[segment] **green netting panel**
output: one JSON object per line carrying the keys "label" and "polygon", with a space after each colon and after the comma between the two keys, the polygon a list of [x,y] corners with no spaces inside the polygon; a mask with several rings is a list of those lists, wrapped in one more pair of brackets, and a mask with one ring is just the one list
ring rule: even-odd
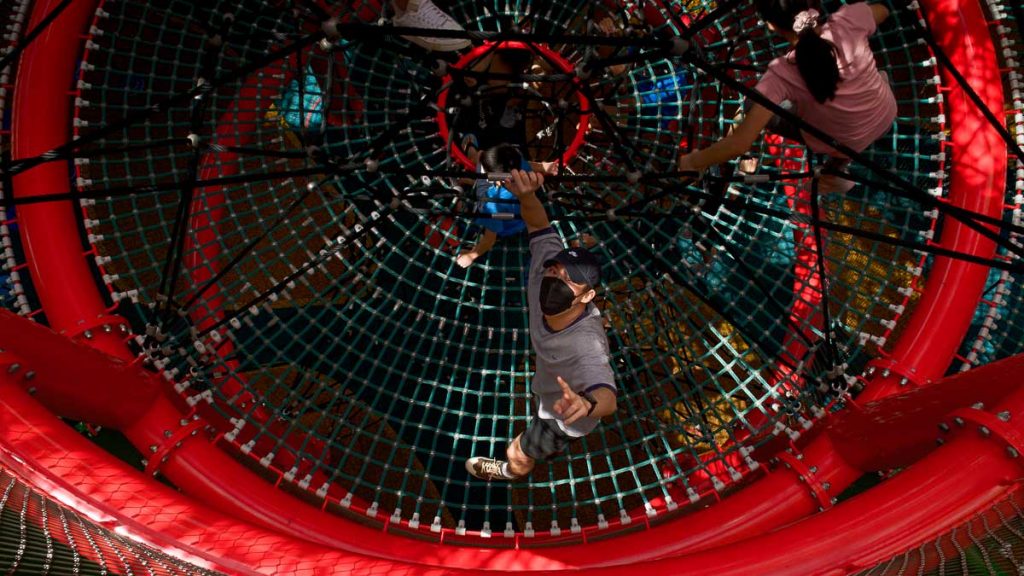
{"label": "green netting panel", "polygon": [[[318,499],[329,493],[332,511],[361,500],[385,517],[448,528],[523,531],[603,525],[629,511],[656,510],[739,483],[751,473],[750,450],[778,435],[797,435],[837,399],[822,381],[822,367],[789,353],[793,340],[814,345],[821,337],[809,318],[820,306],[814,290],[795,291],[800,265],[816,252],[798,215],[810,210],[804,187],[772,183],[730,185],[729,193],[749,199],[746,210],[719,209],[703,219],[686,216],[688,196],[650,185],[605,181],[549,186],[547,205],[566,241],[588,244],[607,260],[601,299],[621,391],[619,413],[561,457],[540,466],[529,482],[494,486],[468,478],[462,463],[471,454],[499,454],[532,415],[527,388],[532,371],[524,289],[529,255],[524,237],[507,239],[466,271],[455,265],[448,243],[470,245],[475,239],[453,181],[409,175],[409,170],[444,169],[449,161],[432,106],[442,86],[426,58],[403,39],[380,38],[370,41],[345,40],[331,52],[312,45],[217,88],[196,119],[200,138],[218,147],[207,151],[197,175],[204,180],[246,178],[195,190],[188,230],[190,243],[173,297],[185,309],[166,318],[158,300],[183,182],[188,182],[193,109],[179,106],[99,142],[80,166],[85,190],[160,188],[159,192],[107,195],[85,203],[90,234],[112,297],[140,332],[167,338],[145,349],[152,362],[171,374],[182,397],[220,422],[231,452]],[[320,30],[305,14],[267,2],[123,2],[108,3],[83,65],[84,89],[76,123],[82,133],[192,87],[206,58],[221,75]],[[658,59],[593,76],[582,90],[598,109],[579,153],[565,166],[568,174],[610,176],[671,171],[679,146],[704,146],[730,129],[743,98],[710,76],[669,60]],[[851,375],[899,330],[927,264],[920,253],[838,233],[827,235],[828,304]],[[892,132],[870,150],[871,157],[923,189],[944,194],[944,122],[934,63],[911,31],[896,20],[875,36],[875,48],[897,91],[901,112]],[[822,199],[831,220],[856,228],[917,242],[932,236],[936,218],[916,203],[861,185],[845,196]],[[469,29],[504,30],[514,24],[533,32],[588,33],[587,19],[602,17],[590,3],[451,2],[446,9]],[[746,3],[712,23],[696,40],[705,57],[750,84],[779,51]],[[782,175],[808,169],[808,160],[793,142],[759,141],[759,174]],[[715,8],[711,2],[659,3],[664,20],[650,34],[676,34],[682,21]],[[309,175],[309,144],[332,156],[342,176]],[[560,149],[558,134],[535,138],[530,154],[548,159]],[[334,5],[346,19],[377,20],[372,5]],[[787,391],[773,376],[788,365],[810,383]],[[228,10],[234,14],[222,50],[206,44]],[[584,56],[579,46],[549,46],[573,64]],[[202,273],[224,275],[195,299]],[[798,297],[807,301],[808,314],[788,319]],[[607,16],[625,24],[626,10],[607,10]],[[638,216],[609,218],[608,211],[629,209]]]}
{"label": "green netting panel", "polygon": [[883,576],[905,574],[958,576],[963,575],[1007,575],[1024,573],[1024,510],[1020,493],[1015,491],[1004,500],[973,516],[967,521],[944,534],[883,562],[868,570],[857,572],[858,576]]}

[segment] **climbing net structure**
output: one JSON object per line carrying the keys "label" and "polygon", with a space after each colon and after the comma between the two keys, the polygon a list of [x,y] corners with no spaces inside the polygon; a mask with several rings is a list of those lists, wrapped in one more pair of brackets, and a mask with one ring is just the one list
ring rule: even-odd
{"label": "climbing net structure", "polygon": [[[228,515],[305,542],[392,562],[494,569],[581,567],[572,548],[612,534],[627,540],[639,529],[664,530],[753,493],[787,511],[779,470],[789,468],[803,500],[794,518],[843,503],[858,477],[905,468],[913,459],[826,464],[850,437],[827,432],[850,410],[1021,353],[1021,189],[1020,6],[998,0],[966,8],[948,1],[896,6],[871,41],[879,65],[888,75],[900,109],[890,133],[852,160],[847,194],[818,194],[816,180],[831,168],[799,143],[767,132],[741,162],[698,175],[675,170],[679,153],[709,146],[736,125],[768,63],[788,48],[759,21],[753,2],[704,0],[637,2],[449,2],[442,6],[466,31],[447,32],[394,28],[391,5],[370,1],[64,1],[47,8],[27,0],[0,7],[10,47],[0,54],[0,112],[7,112],[11,129],[1,132],[5,309],[58,331],[76,350],[42,336],[0,338],[14,379],[36,358],[60,350],[95,370],[86,393],[55,365],[9,385],[87,429],[116,428],[137,451],[127,462]],[[618,412],[562,455],[541,464],[528,480],[506,484],[481,482],[464,473],[470,455],[499,455],[533,416],[526,287],[530,256],[526,236],[505,238],[467,269],[454,258],[480,235],[466,138],[487,139],[498,130],[483,110],[500,104],[523,128],[520,148],[529,159],[556,167],[540,195],[565,243],[586,246],[604,261],[599,297],[619,391]],[[950,9],[993,24],[980,32],[986,66],[965,68],[943,26]],[[269,570],[250,556],[225,561],[220,548],[191,542],[178,557],[214,555],[203,568]],[[456,53],[428,53],[407,38],[433,35],[467,38],[471,46]],[[463,546],[494,548],[511,555],[507,564],[467,565]],[[965,508],[960,523],[1019,509],[1019,496],[1004,493],[988,512]],[[39,69],[40,57],[66,51],[70,77]],[[904,548],[874,558],[872,575],[896,568]],[[680,543],[734,543],[727,530],[705,540],[696,526]],[[364,526],[375,535],[370,545],[339,534],[338,526]],[[118,359],[116,370],[77,350],[85,345]],[[415,556],[422,543],[453,546],[427,560]],[[516,560],[523,549],[554,547],[547,559]],[[68,111],[45,119],[45,90]],[[918,541],[961,542],[954,536],[922,532]],[[17,463],[19,443],[7,439],[0,446]],[[624,566],[624,551],[594,562]],[[877,428],[896,410],[878,407]],[[500,67],[512,54],[522,62],[517,70]],[[802,128],[829,142],[819,126]],[[745,518],[736,505],[722,517]],[[957,140],[971,128],[983,136]]]}

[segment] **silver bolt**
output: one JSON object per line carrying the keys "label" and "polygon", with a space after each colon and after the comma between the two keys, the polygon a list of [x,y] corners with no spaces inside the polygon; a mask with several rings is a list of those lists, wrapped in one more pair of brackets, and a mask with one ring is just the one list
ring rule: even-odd
{"label": "silver bolt", "polygon": [[939,446],[943,445],[945,442],[946,441],[942,438],[937,438],[936,440],[936,444]]}
{"label": "silver bolt", "polygon": [[979,431],[983,437],[989,437],[991,434],[990,430],[986,427],[984,426],[979,426]]}
{"label": "silver bolt", "polygon": [[997,418],[1004,422],[1008,422],[1010,419],[1011,415],[1009,411],[1002,411],[996,414]]}
{"label": "silver bolt", "polygon": [[943,432],[948,432],[950,429],[949,425],[944,422],[943,422],[938,425],[939,429]]}
{"label": "silver bolt", "polygon": [[953,422],[954,420],[954,423],[961,427],[964,426],[964,420],[960,417],[954,417]]}
{"label": "silver bolt", "polygon": [[157,452],[158,446],[156,445],[150,445],[149,450],[153,453]]}
{"label": "silver bolt", "polygon": [[20,364],[16,363],[12,363],[9,367],[7,371],[10,375],[16,372],[20,369]]}
{"label": "silver bolt", "polygon": [[92,339],[93,337],[93,335],[91,331],[90,330],[86,330],[83,334],[86,339]]}
{"label": "silver bolt", "polygon": [[167,438],[171,437],[172,433],[168,430],[164,430],[163,433],[166,438]]}
{"label": "silver bolt", "polygon": [[982,402],[977,402],[971,405],[972,408],[978,410],[983,410],[984,408],[984,403]]}
{"label": "silver bolt", "polygon": [[812,466],[809,468],[809,472],[813,474],[817,473],[818,472],[818,468],[816,466]]}
{"label": "silver bolt", "polygon": [[831,484],[828,482],[824,482],[822,485],[823,489],[827,491],[831,489]]}
{"label": "silver bolt", "polygon": [[34,371],[27,371],[24,375],[25,380],[32,380],[35,378],[36,374]]}
{"label": "silver bolt", "polygon": [[1019,454],[1017,450],[1013,447],[1009,445],[1006,449],[1007,453],[1010,458],[1017,458]]}

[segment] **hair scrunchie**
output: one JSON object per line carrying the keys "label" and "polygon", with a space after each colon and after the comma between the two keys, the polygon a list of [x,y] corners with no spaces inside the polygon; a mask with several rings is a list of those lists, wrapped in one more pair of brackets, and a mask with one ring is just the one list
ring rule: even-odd
{"label": "hair scrunchie", "polygon": [[794,17],[793,30],[798,35],[808,30],[813,30],[819,22],[820,14],[816,9],[809,9],[800,12]]}

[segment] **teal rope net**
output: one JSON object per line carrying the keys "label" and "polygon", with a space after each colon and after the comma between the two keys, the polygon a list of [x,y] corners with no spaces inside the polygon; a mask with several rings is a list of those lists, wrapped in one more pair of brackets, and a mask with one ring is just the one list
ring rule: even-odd
{"label": "teal rope net", "polygon": [[[308,11],[265,2],[123,2],[104,4],[82,66],[76,130],[84,133],[242,66],[262,61],[233,83],[213,84],[203,105],[173,107],[83,148],[76,163],[83,199],[85,239],[95,248],[98,276],[139,337],[139,352],[171,380],[183,403],[204,412],[223,434],[222,447],[281,485],[338,513],[417,530],[556,534],[632,522],[636,511],[657,515],[740,484],[759,472],[757,448],[796,437],[843,400],[857,373],[899,329],[930,261],[919,248],[881,243],[849,232],[826,235],[827,295],[810,285],[814,270],[806,182],[786,180],[812,166],[798,144],[770,136],[758,142],[756,172],[768,182],[725,181],[724,194],[745,201],[694,214],[699,187],[653,180],[622,181],[631,175],[671,172],[680,146],[703,147],[728,132],[744,102],[739,92],[676,59],[633,50],[636,61],[596,73],[580,87],[552,82],[555,95],[580,91],[594,107],[583,143],[562,173],[593,177],[582,184],[548,185],[546,204],[562,238],[590,246],[606,260],[600,305],[605,315],[620,394],[619,412],[565,454],[539,466],[529,481],[497,486],[467,477],[462,462],[472,454],[498,454],[532,416],[528,383],[533,369],[526,321],[525,274],[530,258],[525,238],[509,238],[465,271],[454,263],[452,249],[475,241],[465,198],[454,179],[423,177],[423,171],[455,169],[433,107],[443,87],[435,62],[399,37],[343,38],[336,46],[288,48],[320,28]],[[934,61],[910,28],[893,23],[875,36],[875,50],[898,95],[900,113],[892,131],[867,154],[934,196],[944,195],[944,120]],[[445,9],[468,29],[587,35],[602,17],[648,38],[674,36],[717,6],[711,1],[655,3],[644,20],[636,10],[575,3],[450,2]],[[831,221],[919,245],[934,234],[937,214],[921,204],[866,185],[821,202]],[[706,58],[749,86],[782,47],[759,24],[749,2],[719,16],[693,40]],[[814,360],[823,335],[817,319],[823,304],[828,305],[843,378],[826,378],[835,365]],[[527,145],[535,160],[556,158],[573,126],[566,123]],[[332,4],[341,20],[375,22],[379,14],[371,3]],[[176,281],[171,282],[176,222],[184,222],[187,240]],[[573,65],[588,57],[582,45],[547,44]],[[541,97],[535,126],[557,122]],[[198,135],[203,151],[198,164],[188,135]]]}

